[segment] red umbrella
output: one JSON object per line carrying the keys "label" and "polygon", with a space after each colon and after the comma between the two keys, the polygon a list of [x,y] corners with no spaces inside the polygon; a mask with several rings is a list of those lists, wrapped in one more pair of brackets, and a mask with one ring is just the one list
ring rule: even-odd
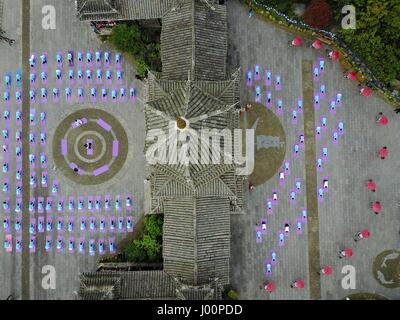
{"label": "red umbrella", "polygon": [[323,274],[327,275],[331,275],[333,272],[333,270],[331,266],[329,265],[325,265],[327,266],[324,266],[322,270]]}
{"label": "red umbrella", "polygon": [[374,212],[379,213],[381,210],[381,205],[379,201],[377,201],[373,204],[372,208]]}
{"label": "red umbrella", "polygon": [[314,49],[319,49],[321,48],[323,44],[321,40],[318,39],[316,40],[312,43],[312,47],[316,48]]}
{"label": "red umbrella", "polygon": [[302,279],[298,279],[297,281],[296,279],[295,286],[297,288],[304,288],[304,280]]}
{"label": "red umbrella", "polygon": [[379,118],[378,123],[381,125],[387,125],[388,123],[389,122],[387,117],[383,115]]}
{"label": "red umbrella", "polygon": [[276,287],[274,283],[272,282],[270,282],[265,285],[265,290],[269,292],[269,293],[273,293],[271,292],[275,291]]}
{"label": "red umbrella", "polygon": [[298,37],[295,37],[292,42],[293,45],[296,46],[301,46],[302,44],[302,38]]}
{"label": "red umbrella", "polygon": [[381,158],[385,158],[388,156],[389,152],[390,151],[386,148],[388,147],[382,147],[379,151],[379,155]]}
{"label": "red umbrella", "polygon": [[350,80],[356,80],[357,78],[357,73],[356,71],[352,71],[347,74],[347,78]]}
{"label": "red umbrella", "polygon": [[363,238],[368,238],[370,237],[370,233],[368,229],[364,229],[366,230],[361,231],[361,234]]}
{"label": "red umbrella", "polygon": [[372,181],[374,180],[368,180],[367,187],[369,190],[374,191],[376,190],[376,184]]}
{"label": "red umbrella", "polygon": [[340,56],[340,53],[337,51],[332,51],[330,55],[331,59],[334,60],[338,60]]}
{"label": "red umbrella", "polygon": [[346,248],[345,250],[344,248],[344,253],[346,257],[351,257],[353,254],[353,252],[351,248]]}
{"label": "red umbrella", "polygon": [[372,93],[372,89],[368,87],[362,87],[360,91],[363,96],[370,96]]}

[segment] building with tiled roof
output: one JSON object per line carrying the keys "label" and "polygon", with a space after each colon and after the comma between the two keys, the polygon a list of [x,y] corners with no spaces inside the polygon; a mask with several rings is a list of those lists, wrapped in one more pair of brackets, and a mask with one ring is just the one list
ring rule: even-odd
{"label": "building with tiled roof", "polygon": [[[217,158],[233,152],[234,141],[219,141],[218,149],[211,143],[207,148],[211,155],[208,162],[170,163],[149,163],[146,169],[150,186],[150,214],[164,214],[163,241],[163,271],[151,271],[99,272],[83,275],[79,296],[84,299],[100,297],[117,299],[162,298],[211,299],[221,298],[221,291],[229,282],[230,272],[229,268],[231,247],[230,214],[241,212],[243,203],[243,178],[236,175],[236,165],[232,163],[214,163]],[[159,10],[162,21],[161,43],[162,73],[150,72],[146,81],[145,108],[146,128],[148,133],[155,129],[168,131],[172,124],[184,118],[186,130],[193,130],[198,133],[204,130],[233,130],[239,127],[239,92],[240,70],[227,71],[227,25],[226,8],[222,1],[206,0],[160,1],[166,6]],[[122,1],[101,1],[117,11]],[[202,149],[190,156],[201,158],[206,151]],[[152,143],[146,140],[145,153],[151,148]],[[140,0],[130,0],[131,6],[144,2]],[[132,286],[128,294],[123,294],[125,286]],[[176,156],[176,151],[168,149],[168,154]],[[208,138],[202,138],[207,147]],[[164,143],[171,148],[170,141]],[[154,1],[147,1],[150,6]]]}

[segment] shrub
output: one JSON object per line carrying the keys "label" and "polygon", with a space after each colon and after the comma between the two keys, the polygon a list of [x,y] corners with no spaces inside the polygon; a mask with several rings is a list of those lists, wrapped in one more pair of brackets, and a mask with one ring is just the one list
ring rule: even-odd
{"label": "shrub", "polygon": [[322,29],[326,29],[330,24],[333,16],[333,12],[328,3],[324,0],[312,0],[305,10],[303,18],[305,22],[309,25],[314,28]]}
{"label": "shrub", "polygon": [[146,261],[148,257],[147,254],[146,250],[143,248],[141,240],[134,240],[128,244],[125,250],[125,254],[128,261],[131,262],[142,262]]}
{"label": "shrub", "polygon": [[231,289],[227,294],[227,297],[232,300],[237,300],[238,298],[238,293],[235,291]]}
{"label": "shrub", "polygon": [[125,254],[127,261],[132,262],[150,262],[161,261],[162,257],[162,234],[163,220],[162,216],[157,215],[147,216],[144,218],[143,233],[142,237],[133,241],[129,242],[125,250]]}
{"label": "shrub", "polygon": [[294,15],[293,8],[293,4],[297,2],[301,2],[303,1],[291,0],[262,0],[258,2],[274,8],[277,10],[290,16],[292,16]]}
{"label": "shrub", "polygon": [[137,75],[140,78],[146,78],[148,70],[161,71],[161,59],[159,39],[159,32],[154,30],[145,29],[134,23],[121,23],[114,26],[111,34],[109,38],[110,43],[117,49],[121,51],[129,54],[133,57]]}
{"label": "shrub", "polygon": [[130,53],[134,55],[138,54],[144,50],[144,44],[142,38],[141,31],[137,25],[129,25],[124,23],[122,24],[118,24],[113,27],[109,40],[112,45],[119,50]]}
{"label": "shrub", "polygon": [[155,215],[149,215],[151,216],[146,216],[144,222],[144,234],[146,234],[153,238],[158,238],[162,237],[163,225],[163,220],[161,216]]}
{"label": "shrub", "polygon": [[161,253],[161,244],[156,240],[158,239],[153,238],[148,235],[144,235],[141,241],[141,245],[143,249],[146,253],[148,258],[148,261],[152,261],[151,262],[159,260]]}
{"label": "shrub", "polygon": [[144,78],[146,77],[147,73],[150,68],[149,67],[144,60],[145,59],[140,58],[136,60],[135,65],[136,73],[138,77],[143,79]]}

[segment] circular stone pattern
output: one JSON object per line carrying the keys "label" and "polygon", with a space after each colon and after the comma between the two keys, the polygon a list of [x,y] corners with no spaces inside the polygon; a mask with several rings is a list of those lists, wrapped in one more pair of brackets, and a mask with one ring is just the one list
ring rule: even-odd
{"label": "circular stone pattern", "polygon": [[384,251],[377,256],[374,261],[373,266],[373,274],[376,280],[383,286],[389,288],[400,288],[400,251],[395,249]]}
{"label": "circular stone pattern", "polygon": [[[243,113],[240,117],[241,129],[255,129],[255,161],[254,170],[249,179],[254,186],[257,186],[263,184],[274,176],[282,165],[286,152],[286,137],[284,129],[279,118],[270,110],[260,103],[249,102],[244,105],[250,104],[253,107],[247,112]],[[243,145],[245,145],[245,140],[243,137]]]}
{"label": "circular stone pattern", "polygon": [[[68,116],[60,123],[55,132],[53,140],[53,157],[57,167],[66,177],[75,182],[82,185],[94,185],[106,182],[118,173],[123,166],[126,160],[128,151],[128,139],[125,131],[120,123],[114,116],[100,109],[84,109],[73,113]],[[79,123],[75,122],[79,119]]]}
{"label": "circular stone pattern", "polygon": [[345,299],[352,300],[387,300],[389,299],[381,295],[373,293],[361,292],[360,293],[356,293],[348,295]]}

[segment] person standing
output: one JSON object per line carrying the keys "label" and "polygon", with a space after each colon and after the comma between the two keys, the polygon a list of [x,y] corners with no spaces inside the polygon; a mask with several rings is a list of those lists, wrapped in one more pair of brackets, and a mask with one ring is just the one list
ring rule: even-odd
{"label": "person standing", "polygon": [[365,239],[370,237],[370,231],[367,229],[365,229],[357,233],[354,237],[354,241],[356,242],[362,239]]}
{"label": "person standing", "polygon": [[367,183],[367,187],[370,191],[375,192],[376,190],[376,186],[375,182],[371,179],[369,179]]}

